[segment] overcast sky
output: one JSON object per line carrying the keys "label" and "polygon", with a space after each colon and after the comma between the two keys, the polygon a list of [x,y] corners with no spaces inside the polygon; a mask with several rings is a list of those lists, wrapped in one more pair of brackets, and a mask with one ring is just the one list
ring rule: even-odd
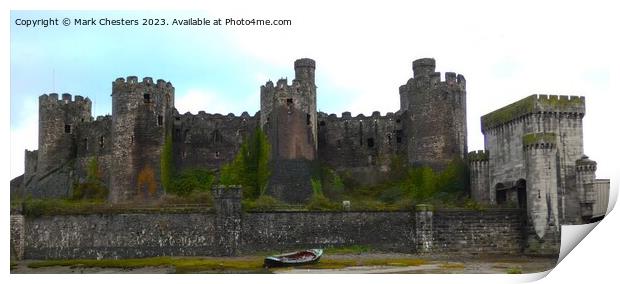
{"label": "overcast sky", "polygon": [[[130,76],[161,78],[172,82],[176,89],[176,107],[181,112],[240,113],[247,110],[252,115],[259,109],[259,86],[269,79],[294,78],[293,60],[309,56],[317,61],[318,110],[339,115],[344,111],[369,115],[376,110],[382,113],[397,111],[399,106],[398,87],[412,77],[411,61],[424,57],[435,57],[439,73],[450,71],[463,74],[467,81],[469,151],[483,148],[483,138],[480,132],[480,116],[532,94],[578,95],[586,97],[587,114],[584,119],[585,153],[599,163],[598,178],[618,178],[616,145],[618,136],[611,121],[617,121],[618,96],[611,96],[611,57],[617,49],[608,39],[616,32],[611,22],[613,8],[602,6],[580,6],[559,2],[544,4],[533,2],[510,2],[516,6],[490,4],[478,5],[465,1],[397,5],[384,2],[372,5],[358,4],[300,5],[263,3],[209,7],[205,11],[157,12],[11,12],[10,115],[11,143],[10,174],[12,178],[23,173],[24,149],[37,149],[38,95],[53,92],[87,96],[93,101],[93,116],[109,114],[111,110],[111,83],[115,78]],[[15,25],[15,19],[51,18],[164,18],[168,20],[192,17],[213,19],[222,18],[291,19],[292,26],[260,27],[256,26],[132,27],[67,27],[29,28]]]}

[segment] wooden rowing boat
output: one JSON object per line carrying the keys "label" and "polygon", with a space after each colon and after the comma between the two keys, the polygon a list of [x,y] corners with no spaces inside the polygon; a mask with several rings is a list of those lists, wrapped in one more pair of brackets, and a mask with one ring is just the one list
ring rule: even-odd
{"label": "wooden rowing boat", "polygon": [[310,264],[315,263],[319,261],[323,253],[323,249],[308,249],[310,250],[305,250],[287,253],[279,255],[269,256],[265,258],[264,263],[264,267],[275,267],[290,266]]}

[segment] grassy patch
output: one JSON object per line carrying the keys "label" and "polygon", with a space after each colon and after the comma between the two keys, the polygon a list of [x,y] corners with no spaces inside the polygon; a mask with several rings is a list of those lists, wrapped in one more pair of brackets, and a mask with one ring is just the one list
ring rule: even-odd
{"label": "grassy patch", "polygon": [[443,269],[457,269],[461,270],[465,268],[464,264],[460,263],[444,263],[439,266]]}
{"label": "grassy patch", "polygon": [[177,273],[188,273],[230,270],[237,271],[258,271],[262,270],[263,258],[240,259],[191,258],[155,257],[152,258],[128,259],[106,259],[98,260],[90,259],[68,260],[49,260],[30,263],[28,267],[33,268],[37,268],[55,266],[68,266],[73,267],[77,266],[89,268],[97,267],[98,268],[112,268],[133,269],[145,267],[154,267],[165,266],[174,267]]}
{"label": "grassy patch", "polygon": [[210,193],[197,192],[184,197],[172,196],[168,195],[160,200],[144,203],[109,204],[99,200],[81,200],[59,199],[32,199],[23,201],[23,214],[27,216],[33,217],[57,215],[107,214],[128,213],[182,213],[210,211],[212,203]]}
{"label": "grassy patch", "polygon": [[[220,272],[226,271],[247,272],[269,272],[270,270],[263,268],[263,257],[255,257],[239,259],[229,258],[210,258],[154,257],[152,258],[128,259],[104,259],[100,260],[90,259],[64,260],[49,260],[33,262],[27,265],[30,268],[37,268],[57,266],[82,267],[85,268],[110,268],[133,269],[148,267],[174,267],[177,273]],[[315,264],[299,266],[299,268],[316,269],[339,269],[354,266],[418,266],[426,263],[426,261],[421,259],[399,258],[377,259],[334,259],[326,258]]]}
{"label": "grassy patch", "polygon": [[357,254],[366,253],[371,251],[371,249],[369,246],[357,245],[352,245],[354,246],[337,247],[333,247],[327,248],[323,251],[327,254]]}
{"label": "grassy patch", "polygon": [[427,261],[422,259],[404,258],[396,258],[394,259],[370,259],[362,261],[362,265],[385,266],[417,266],[422,265],[427,263]]}
{"label": "grassy patch", "polygon": [[522,269],[517,267],[513,267],[508,269],[507,269],[506,273],[509,274],[522,274]]}

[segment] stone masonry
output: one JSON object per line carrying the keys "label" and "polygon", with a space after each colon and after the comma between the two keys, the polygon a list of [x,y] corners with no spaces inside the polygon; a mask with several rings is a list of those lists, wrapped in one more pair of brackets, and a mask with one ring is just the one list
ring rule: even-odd
{"label": "stone masonry", "polygon": [[[598,202],[607,204],[607,200],[596,200],[595,196],[608,196],[594,191],[597,181],[595,177],[596,163],[583,154],[583,125],[582,120],[585,114],[585,97],[538,95],[533,95],[483,116],[481,121],[486,150],[469,153],[471,197],[479,202],[498,205],[513,204],[527,211],[528,238],[527,242],[528,250],[541,251],[555,253],[559,250],[560,228],[562,224],[579,224],[590,221],[594,217],[592,207]],[[609,191],[608,183],[606,187],[596,186],[597,191]]]}
{"label": "stone masonry", "polygon": [[114,203],[131,202],[137,200],[159,198],[164,192],[161,182],[161,158],[167,139],[171,137],[173,168],[178,171],[190,168],[203,168],[217,170],[224,164],[233,160],[245,138],[259,127],[267,134],[271,145],[271,174],[266,193],[290,203],[303,203],[311,197],[311,169],[318,163],[323,163],[340,171],[345,171],[362,184],[370,185],[385,181],[392,156],[403,156],[413,165],[424,165],[440,169],[455,158],[464,159],[467,145],[465,78],[448,71],[443,82],[435,69],[435,60],[430,58],[413,61],[414,76],[400,88],[401,106],[399,110],[382,115],[377,110],[369,117],[362,115],[352,116],[350,112],[343,112],[341,117],[317,112],[317,87],[315,83],[316,62],[312,59],[302,58],[294,62],[295,77],[290,84],[286,79],[279,79],[275,84],[270,81],[260,87],[260,110],[251,116],[245,111],[241,116],[216,114],[201,112],[195,115],[189,113],[181,114],[174,106],[175,89],[171,83],[146,77],[141,80],[134,76],[116,79],[112,84],[112,115],[93,118],[91,114],[91,100],[78,96],[50,94],[40,96],[39,150],[26,151],[25,174],[14,180],[11,186],[13,194],[30,195],[37,197],[65,197],[71,195],[73,185],[86,179],[88,163],[96,159],[103,181],[110,191],[109,200]]}

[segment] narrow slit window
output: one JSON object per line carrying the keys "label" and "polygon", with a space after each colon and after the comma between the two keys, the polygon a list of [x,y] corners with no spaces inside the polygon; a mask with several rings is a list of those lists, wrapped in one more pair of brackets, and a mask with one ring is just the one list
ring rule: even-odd
{"label": "narrow slit window", "polygon": [[220,157],[220,152],[218,151],[215,152],[215,157],[216,159]]}
{"label": "narrow slit window", "polygon": [[146,92],[143,96],[144,98],[144,102],[146,103],[150,103],[151,101],[151,95],[147,93]]}
{"label": "narrow slit window", "polygon": [[104,138],[102,135],[99,140],[99,144],[100,148],[104,148]]}
{"label": "narrow slit window", "polygon": [[159,115],[157,118],[157,124],[158,126],[162,126],[163,124],[163,116]]}
{"label": "narrow slit window", "polygon": [[372,138],[368,138],[367,141],[367,147],[369,148],[373,148],[374,146],[374,139]]}
{"label": "narrow slit window", "polygon": [[71,125],[67,124],[65,124],[64,128],[64,132],[67,133],[71,133]]}
{"label": "narrow slit window", "polygon": [[312,115],[308,114],[307,113],[306,120],[307,125],[310,125],[311,120],[311,116]]}
{"label": "narrow slit window", "polygon": [[84,139],[83,140],[83,146],[85,151],[88,151],[88,139],[86,138]]}

